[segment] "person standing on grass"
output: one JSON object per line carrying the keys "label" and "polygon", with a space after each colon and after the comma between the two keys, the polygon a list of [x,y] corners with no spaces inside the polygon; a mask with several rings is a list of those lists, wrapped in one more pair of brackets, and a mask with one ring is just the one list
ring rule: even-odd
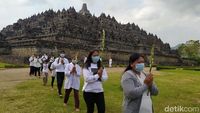
{"label": "person standing on grass", "polygon": [[34,67],[34,63],[35,55],[34,53],[29,59],[29,64],[30,62],[29,67],[30,65],[30,70],[29,75],[31,75],[29,76],[34,75],[34,69],[35,71]]}
{"label": "person standing on grass", "polygon": [[52,77],[51,82],[51,87],[53,91],[53,87],[56,74],[55,67],[53,64],[53,63],[55,60],[53,56],[50,58],[49,69],[51,72],[51,79]]}
{"label": "person standing on grass", "polygon": [[65,70],[65,74],[66,76],[64,88],[65,90],[64,105],[65,106],[66,106],[69,98],[69,96],[72,90],[74,91],[75,108],[75,111],[80,111],[79,108],[79,93],[80,83],[81,67],[77,64],[77,60],[73,59],[71,63],[66,66]]}
{"label": "person standing on grass", "polygon": [[124,97],[123,113],[153,113],[153,106],[151,98],[151,96],[156,95],[158,95],[158,90],[154,82],[153,81],[153,76],[150,72],[150,74],[145,73],[144,70],[144,57],[137,53],[133,53],[130,57],[129,59],[129,63],[126,69],[125,70],[121,80],[121,84],[125,99]]}
{"label": "person standing on grass", "polygon": [[[43,64],[47,59],[48,61],[48,57],[46,53],[44,55],[43,54],[41,58],[40,58],[42,62],[41,65],[44,65]],[[43,70],[43,66],[41,68],[41,72]]]}
{"label": "person standing on grass", "polygon": [[64,78],[65,72],[65,68],[68,63],[69,63],[67,58],[65,58],[65,53],[63,50],[60,54],[60,56],[54,60],[56,61],[53,62],[53,66],[55,66],[56,75],[57,83],[58,93],[61,98],[62,96],[62,89]]}
{"label": "person standing on grass", "polygon": [[36,77],[37,75],[38,74],[39,79],[40,77],[40,70],[42,61],[41,60],[38,54],[36,58],[35,56],[35,58],[33,62],[34,62],[35,71],[34,75],[35,74]]}
{"label": "person standing on grass", "polygon": [[107,80],[108,76],[107,75],[106,69],[102,66],[102,61],[100,60],[99,51],[97,50],[93,50],[95,51],[91,51],[88,56],[85,64],[83,70],[84,83],[83,90],[83,96],[87,106],[87,113],[94,113],[94,107],[95,103],[97,105],[98,113],[105,113],[105,105],[104,92],[102,84],[103,81]]}
{"label": "person standing on grass", "polygon": [[42,69],[43,75],[43,84],[45,87],[48,81],[48,70],[49,72],[48,65],[48,60],[47,60],[43,62],[43,71]]}
{"label": "person standing on grass", "polygon": [[112,66],[112,58],[110,56],[109,61],[109,68],[113,67]]}

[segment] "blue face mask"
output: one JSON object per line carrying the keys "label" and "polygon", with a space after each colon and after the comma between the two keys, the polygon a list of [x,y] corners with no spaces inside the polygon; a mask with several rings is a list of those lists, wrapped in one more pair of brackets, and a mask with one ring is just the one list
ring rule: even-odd
{"label": "blue face mask", "polygon": [[100,59],[100,56],[92,56],[92,61],[93,63],[97,63]]}
{"label": "blue face mask", "polygon": [[142,72],[144,69],[144,63],[138,63],[140,64],[136,64],[135,69],[137,72]]}

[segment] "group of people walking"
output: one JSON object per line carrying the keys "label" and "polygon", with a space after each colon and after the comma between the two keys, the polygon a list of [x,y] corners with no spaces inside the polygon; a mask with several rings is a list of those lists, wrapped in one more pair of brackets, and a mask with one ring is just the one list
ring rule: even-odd
{"label": "group of people walking", "polygon": [[[74,93],[75,111],[80,111],[80,101],[79,97],[80,81],[80,76],[83,75],[84,80],[84,84],[82,89],[83,93],[83,97],[87,107],[87,113],[94,113],[94,107],[96,104],[98,113],[105,113],[105,100],[104,95],[103,82],[108,79],[108,75],[106,70],[102,63],[99,52],[98,50],[92,50],[88,55],[86,59],[84,59],[84,66],[81,68],[76,58],[74,58],[69,62],[65,55],[64,51],[60,53],[59,57],[55,58],[53,57],[49,58],[45,53],[40,59],[39,57],[31,56],[29,60],[30,62],[30,75],[36,75],[36,70],[38,70],[37,66],[33,63],[40,62],[40,68],[42,68],[43,76],[43,84],[46,85],[48,78],[48,73],[51,72],[52,77],[51,86],[53,89],[53,84],[56,77],[57,82],[58,96],[63,97],[62,91],[63,83],[64,82],[65,93],[63,102],[66,107],[68,102],[70,93],[73,91]],[[124,99],[124,113],[153,113],[152,104],[150,96],[159,94],[157,88],[153,82],[153,78],[152,74],[147,74],[143,72],[144,66],[144,61],[143,57],[138,54],[134,54],[130,56],[129,63],[122,77],[121,82],[121,86],[122,86],[125,98]],[[149,92],[149,95],[146,94]],[[111,65],[108,66],[111,67]]]}

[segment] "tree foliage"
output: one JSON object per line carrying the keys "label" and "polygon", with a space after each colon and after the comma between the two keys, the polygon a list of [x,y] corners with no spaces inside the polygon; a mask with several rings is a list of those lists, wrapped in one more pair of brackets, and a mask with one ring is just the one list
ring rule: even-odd
{"label": "tree foliage", "polygon": [[200,61],[200,41],[198,40],[191,40],[187,41],[184,45],[183,43],[180,47],[179,45],[178,51],[182,58],[187,58],[196,60]]}

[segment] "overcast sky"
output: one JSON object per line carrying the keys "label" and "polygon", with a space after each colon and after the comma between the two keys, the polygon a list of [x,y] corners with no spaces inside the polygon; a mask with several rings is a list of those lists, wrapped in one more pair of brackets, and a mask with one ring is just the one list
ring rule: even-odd
{"label": "overcast sky", "polygon": [[19,18],[23,19],[32,15],[39,13],[48,9],[52,9],[56,11],[59,9],[62,10],[63,8],[67,9],[72,5],[78,12],[81,8],[83,3],[87,3],[88,8],[92,14],[99,16],[103,12],[110,15],[115,17],[118,22],[124,23],[133,22],[148,32],[156,34],[160,38],[161,38],[164,43],[169,43],[172,47],[180,43],[183,43],[191,39],[196,40],[200,40],[200,34],[199,30],[200,22],[200,0],[0,0],[0,31],[4,27],[11,24],[15,23]]}

